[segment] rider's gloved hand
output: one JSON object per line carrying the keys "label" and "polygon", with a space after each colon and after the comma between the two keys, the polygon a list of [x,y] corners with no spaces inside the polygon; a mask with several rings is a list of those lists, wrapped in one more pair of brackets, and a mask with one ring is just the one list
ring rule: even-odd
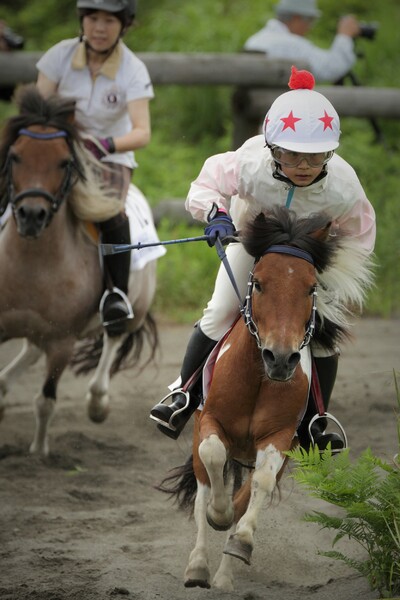
{"label": "rider's gloved hand", "polygon": [[208,236],[207,244],[211,247],[215,245],[217,237],[223,241],[223,239],[234,235],[236,231],[235,227],[231,218],[228,214],[221,210],[218,210],[215,204],[209,216],[209,222],[204,231],[205,235]]}
{"label": "rider's gloved hand", "polygon": [[90,136],[83,139],[84,146],[93,154],[95,158],[99,160],[107,155],[115,152],[115,145],[112,137],[105,138],[101,138],[101,139]]}

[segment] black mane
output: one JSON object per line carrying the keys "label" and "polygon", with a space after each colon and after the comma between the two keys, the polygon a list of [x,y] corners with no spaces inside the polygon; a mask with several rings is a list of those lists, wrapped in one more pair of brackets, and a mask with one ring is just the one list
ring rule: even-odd
{"label": "black mane", "polygon": [[330,228],[331,219],[324,213],[317,213],[305,218],[298,218],[295,212],[284,207],[276,205],[268,213],[260,212],[253,221],[247,224],[241,232],[240,239],[247,252],[257,260],[261,257],[271,245],[286,245],[293,246],[307,252],[312,256],[317,272],[323,272],[330,263],[335,249],[335,244],[322,240],[315,239],[310,235],[317,230]]}

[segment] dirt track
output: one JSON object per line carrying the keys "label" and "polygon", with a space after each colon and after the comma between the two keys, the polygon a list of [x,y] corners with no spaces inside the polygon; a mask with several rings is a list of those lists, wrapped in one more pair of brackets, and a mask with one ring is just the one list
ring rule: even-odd
{"label": "dirt track", "polygon": [[[237,562],[236,591],[228,594],[217,590],[186,589],[183,585],[183,573],[194,538],[194,523],[179,512],[152,486],[159,481],[170,467],[183,463],[190,451],[190,426],[176,443],[159,434],[147,415],[153,404],[166,393],[166,385],[177,376],[190,327],[163,324],[160,328],[162,351],[157,370],[149,366],[138,378],[127,372],[117,375],[112,386],[112,409],[108,420],[102,425],[93,424],[87,419],[84,400],[87,378],[74,379],[69,372],[64,375],[60,384],[57,411],[51,427],[50,456],[47,460],[27,455],[33,432],[32,399],[41,384],[42,362],[37,365],[17,383],[9,397],[5,417],[0,426],[0,540],[0,600],[102,600],[123,597],[141,600],[220,600],[224,599],[263,600],[368,600],[378,597],[369,590],[366,582],[341,564],[316,555],[317,548],[330,550],[331,534],[301,521],[304,512],[314,509],[327,510],[327,506],[309,498],[286,476],[283,485],[281,502],[265,510],[257,535],[252,567]],[[379,456],[391,457],[397,449],[393,368],[400,369],[400,320],[385,321],[364,319],[355,327],[356,341],[344,349],[331,410],[345,425],[354,457],[369,445]],[[211,569],[215,570],[226,535],[211,532]],[[15,353],[20,344],[13,342],[0,347],[0,362],[4,365]],[[360,551],[344,542],[345,550],[356,554]]]}

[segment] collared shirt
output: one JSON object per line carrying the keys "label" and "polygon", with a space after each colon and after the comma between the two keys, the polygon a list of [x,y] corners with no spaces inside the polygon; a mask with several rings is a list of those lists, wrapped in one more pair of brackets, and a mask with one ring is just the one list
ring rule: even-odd
{"label": "collared shirt", "polygon": [[[94,79],[91,75],[87,63],[85,45],[77,38],[61,41],[48,50],[37,63],[37,69],[57,85],[57,91],[63,97],[76,99],[76,116],[86,132],[98,138],[122,136],[132,130],[132,126],[127,107],[128,102],[139,99],[155,97],[148,70],[143,62],[120,41],[113,52],[104,63]],[[133,152],[111,154],[106,161],[123,164],[131,168],[137,166]]]}
{"label": "collared shirt", "polygon": [[330,48],[326,49],[319,48],[303,36],[291,33],[287,26],[282,22],[276,19],[270,19],[263,28],[252,36],[245,42],[244,49],[250,51],[265,52],[271,58],[293,61],[297,60],[307,63],[316,80],[320,82],[335,82],[349,72],[356,61],[353,39],[349,36],[341,34],[336,35]]}

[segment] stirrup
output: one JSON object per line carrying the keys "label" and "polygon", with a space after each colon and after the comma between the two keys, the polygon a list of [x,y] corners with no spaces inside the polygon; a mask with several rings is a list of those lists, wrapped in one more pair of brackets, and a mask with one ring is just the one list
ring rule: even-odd
{"label": "stirrup", "polygon": [[[134,315],[132,307],[129,298],[123,291],[116,287],[114,287],[110,290],[105,290],[100,302],[99,309],[101,314],[103,326],[106,328],[108,333],[112,335],[118,335],[124,332],[126,321],[133,319]],[[116,295],[116,300],[123,304],[126,311],[123,315],[116,318],[105,320],[104,315],[104,308],[107,300],[112,295]]]}
{"label": "stirrup", "polygon": [[[339,429],[343,444],[343,448],[337,449],[331,449],[332,454],[337,454],[348,448],[348,442],[346,433],[343,427],[337,418],[332,415],[331,413],[325,412],[324,415],[315,414],[309,423],[308,428],[308,432],[311,443],[313,448],[315,447],[316,443],[314,436],[311,429],[314,424],[320,419],[331,420],[336,424]],[[321,436],[325,435],[326,428],[321,432]]]}
{"label": "stirrup", "polygon": [[[168,399],[178,394],[182,395],[184,399],[184,404],[182,407],[175,410],[171,410],[171,414],[167,422],[158,417],[154,415],[150,412],[150,418],[156,422],[163,427],[169,429],[174,432],[178,431],[177,430],[177,426],[173,425],[173,421],[175,418],[189,407],[190,400],[190,396],[189,392],[182,389],[175,389],[170,392],[164,397],[161,400],[156,406],[165,404]],[[166,409],[171,409],[167,404]],[[154,406],[152,410],[154,410]]]}

